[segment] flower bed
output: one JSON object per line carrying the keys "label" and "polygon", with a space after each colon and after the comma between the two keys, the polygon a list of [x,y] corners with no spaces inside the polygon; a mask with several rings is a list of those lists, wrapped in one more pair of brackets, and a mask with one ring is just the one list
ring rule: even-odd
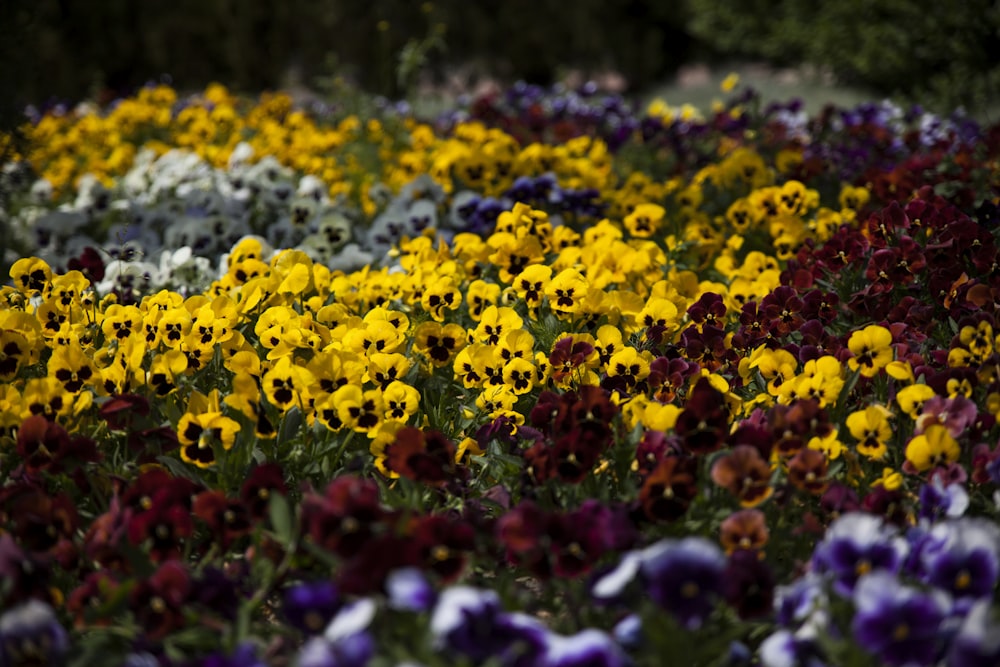
{"label": "flower bed", "polygon": [[985,665],[1000,662],[997,579],[1000,574],[1000,428],[998,205],[1000,130],[884,104],[805,116],[794,103],[764,108],[745,90],[705,116],[659,104],[644,112],[594,90],[548,91],[523,86],[426,124],[396,106],[374,105],[363,118],[332,105],[298,108],[283,94],[242,101],[218,86],[183,101],[169,88],[150,88],[107,109],[50,110],[27,125],[30,149],[2,166],[0,206],[11,268],[0,311],[0,664],[220,665],[661,665],[667,659],[695,665]]}

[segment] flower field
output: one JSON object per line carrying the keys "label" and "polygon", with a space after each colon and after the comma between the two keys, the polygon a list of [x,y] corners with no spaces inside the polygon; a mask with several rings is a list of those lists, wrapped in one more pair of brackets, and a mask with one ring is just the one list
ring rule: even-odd
{"label": "flower field", "polygon": [[706,111],[656,102],[644,110],[591,87],[544,89],[522,84],[431,119],[416,119],[404,103],[300,103],[280,92],[244,99],[217,85],[190,97],[153,85],[105,107],[30,109],[23,144],[0,134],[0,218],[8,276],[0,305],[0,665],[254,666],[481,665],[500,667],[998,665],[1000,549],[1000,126],[881,103],[808,115],[796,103],[763,105],[755,93],[727,80],[729,98]]}

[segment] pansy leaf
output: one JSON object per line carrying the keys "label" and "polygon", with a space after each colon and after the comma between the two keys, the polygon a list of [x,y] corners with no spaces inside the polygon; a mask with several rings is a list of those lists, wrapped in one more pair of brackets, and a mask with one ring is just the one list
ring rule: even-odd
{"label": "pansy leaf", "polygon": [[269,516],[274,532],[281,543],[287,547],[292,545],[295,540],[295,529],[294,518],[291,507],[285,495],[275,493],[270,496],[269,503]]}
{"label": "pansy leaf", "polygon": [[286,443],[298,436],[302,423],[302,414],[298,407],[292,407],[283,416],[279,430],[278,443]]}
{"label": "pansy leaf", "polygon": [[203,478],[190,466],[175,458],[167,456],[159,456],[156,461],[161,464],[171,472],[175,476],[184,478],[192,481],[203,487],[209,488],[209,486]]}

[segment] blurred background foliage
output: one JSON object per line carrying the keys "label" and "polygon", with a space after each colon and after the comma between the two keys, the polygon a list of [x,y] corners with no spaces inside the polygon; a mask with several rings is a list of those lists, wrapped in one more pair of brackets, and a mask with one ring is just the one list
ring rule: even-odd
{"label": "blurred background foliage", "polygon": [[[399,77],[401,52],[416,56],[423,72],[435,73],[440,80],[452,65],[507,80],[549,83],[572,67],[588,72],[619,71],[635,95],[668,79],[685,63],[753,59],[784,66],[811,65],[842,83],[942,110],[962,104],[973,110],[996,104],[1000,85],[1000,0],[973,0],[951,3],[929,0],[841,0],[824,3],[813,0],[686,0],[678,3],[653,0],[578,0],[574,4],[559,0],[437,0],[432,3],[397,0],[0,0],[0,126],[9,126],[25,104],[91,98],[106,102],[151,80],[168,80],[181,90],[196,90],[215,80],[240,91],[252,92],[299,82],[309,87],[321,76],[340,75],[370,91],[394,97],[407,93],[408,77]],[[446,48],[419,49],[432,36]]]}

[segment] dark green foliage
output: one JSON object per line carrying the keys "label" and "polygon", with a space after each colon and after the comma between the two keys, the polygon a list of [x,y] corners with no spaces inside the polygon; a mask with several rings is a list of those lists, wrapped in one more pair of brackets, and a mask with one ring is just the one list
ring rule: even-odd
{"label": "dark green foliage", "polygon": [[692,34],[724,53],[758,57],[783,64],[811,63],[832,72],[841,83],[867,87],[877,95],[895,95],[941,110],[961,105],[980,110],[1000,102],[1000,2],[993,0],[971,0],[953,3],[924,0],[839,0],[835,2],[815,2],[811,0],[781,0],[775,3],[761,0],[688,0],[689,28]]}
{"label": "dark green foliage", "polygon": [[[690,43],[683,26],[684,18],[677,5],[636,0],[610,3],[599,0],[586,0],[570,5],[558,0],[509,0],[416,2],[412,0],[194,0],[93,0],[2,0],[0,18],[3,32],[17,32],[18,39],[2,46],[4,63],[24,65],[45,76],[22,76],[10,84],[20,103],[41,102],[51,97],[75,100],[103,91],[116,95],[167,75],[178,89],[196,89],[215,79],[243,91],[281,86],[290,70],[296,71],[305,84],[324,73],[332,55],[340,73],[348,74],[370,90],[397,96],[396,69],[400,52],[408,42],[424,39],[430,30],[442,26],[447,52],[435,54],[430,65],[474,62],[482,71],[544,83],[554,81],[562,67],[619,68],[636,84],[648,84],[685,61]],[[7,19],[16,15],[20,24]]]}

